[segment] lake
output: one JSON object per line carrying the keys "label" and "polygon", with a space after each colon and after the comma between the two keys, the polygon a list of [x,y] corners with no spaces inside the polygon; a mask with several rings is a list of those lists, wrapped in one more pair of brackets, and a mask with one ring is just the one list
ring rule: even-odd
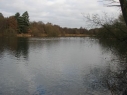
{"label": "lake", "polygon": [[[106,84],[106,81],[108,77],[110,70],[117,71],[118,63],[117,65],[119,57],[114,53],[113,53],[112,49],[107,48],[106,44],[101,44],[98,39],[86,37],[62,37],[58,38],[0,38],[0,95],[111,95],[111,92]],[[111,61],[115,59],[117,59],[117,61],[113,62]]]}

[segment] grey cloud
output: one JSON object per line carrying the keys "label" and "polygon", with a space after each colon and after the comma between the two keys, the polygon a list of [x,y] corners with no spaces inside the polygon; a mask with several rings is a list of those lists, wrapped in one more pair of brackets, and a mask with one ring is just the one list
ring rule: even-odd
{"label": "grey cloud", "polygon": [[88,14],[88,13],[92,14],[95,13],[101,14],[103,12],[113,13],[117,13],[118,16],[118,10],[117,10],[114,8],[109,8],[105,7],[98,2],[97,1],[99,0],[0,0],[0,12],[2,12],[4,16],[8,16],[13,15],[17,12],[20,12],[21,14],[27,10],[30,16],[30,20],[33,21],[33,20],[46,22],[50,22],[54,24],[57,24],[63,27],[78,27],[82,26],[83,28],[85,25],[85,21],[84,23],[83,17],[81,13]]}

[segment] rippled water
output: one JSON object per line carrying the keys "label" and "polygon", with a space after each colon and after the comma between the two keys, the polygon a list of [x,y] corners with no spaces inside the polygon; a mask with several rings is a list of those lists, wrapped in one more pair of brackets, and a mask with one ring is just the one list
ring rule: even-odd
{"label": "rippled water", "polygon": [[110,68],[109,63],[114,55],[112,54],[110,50],[105,50],[103,46],[101,45],[97,39],[92,39],[88,37],[84,38],[76,37],[78,38],[70,37],[72,38],[67,37],[65,38],[18,38],[8,39],[10,38],[2,39],[0,41],[0,95],[111,95],[105,83],[106,78]]}

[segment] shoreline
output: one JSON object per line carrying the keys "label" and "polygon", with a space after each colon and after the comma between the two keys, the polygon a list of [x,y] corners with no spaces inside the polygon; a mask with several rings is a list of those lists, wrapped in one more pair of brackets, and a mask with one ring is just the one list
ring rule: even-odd
{"label": "shoreline", "polygon": [[39,36],[35,36],[30,34],[18,34],[15,36],[20,37],[92,37],[96,35],[81,34],[67,34],[55,36],[49,36],[46,34],[40,34]]}

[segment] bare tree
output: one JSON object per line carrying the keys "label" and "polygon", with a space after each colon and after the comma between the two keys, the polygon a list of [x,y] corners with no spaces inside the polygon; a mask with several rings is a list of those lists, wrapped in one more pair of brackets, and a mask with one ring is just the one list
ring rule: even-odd
{"label": "bare tree", "polygon": [[127,0],[119,0],[122,12],[126,25],[127,27]]}
{"label": "bare tree", "polygon": [[[108,6],[111,7],[112,6],[121,7],[122,14],[124,18],[126,25],[127,27],[127,0],[119,0],[119,2],[118,2],[114,0],[106,0],[104,1],[109,1],[110,2]],[[117,3],[117,4],[116,5],[116,3]]]}

